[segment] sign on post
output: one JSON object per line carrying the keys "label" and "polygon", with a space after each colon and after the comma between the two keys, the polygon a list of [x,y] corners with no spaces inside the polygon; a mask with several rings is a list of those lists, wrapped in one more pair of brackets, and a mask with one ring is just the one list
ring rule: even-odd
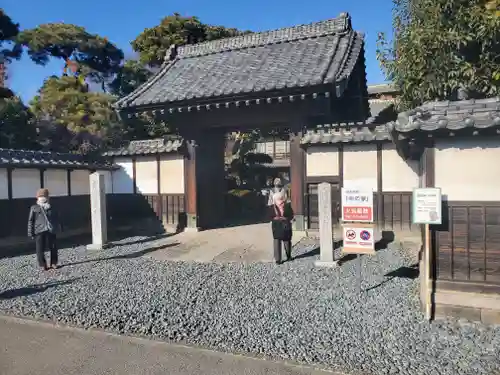
{"label": "sign on post", "polygon": [[343,225],[343,253],[372,255],[375,254],[374,228],[373,224],[352,223]]}
{"label": "sign on post", "polygon": [[363,190],[346,188],[342,188],[342,221],[370,222],[369,223],[373,222],[373,191],[369,190]]}
{"label": "sign on post", "polygon": [[413,216],[412,220],[414,224],[423,224],[436,225],[442,224],[442,205],[441,188],[417,188],[413,190],[413,200],[412,198],[413,206]]}

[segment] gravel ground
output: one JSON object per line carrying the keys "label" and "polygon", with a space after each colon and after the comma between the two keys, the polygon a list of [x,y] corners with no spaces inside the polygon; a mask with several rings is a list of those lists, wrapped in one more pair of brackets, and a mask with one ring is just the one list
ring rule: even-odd
{"label": "gravel ground", "polygon": [[[197,264],[155,261],[141,256],[167,240],[134,243],[139,238],[133,238],[103,252],[87,252],[83,247],[61,250],[61,259],[65,266],[59,270],[42,273],[35,265],[35,257],[31,255],[0,259],[0,312],[91,328],[96,328],[201,346],[223,351],[251,354],[311,364],[353,374],[426,374],[494,374],[500,371],[500,329],[452,320],[427,323],[419,311],[417,293],[418,279],[399,277],[391,279],[383,275],[401,268],[411,266],[413,262],[402,250],[395,247],[379,251],[375,256],[363,258],[363,293],[358,290],[358,260],[345,261],[338,269],[315,268],[313,262],[316,256],[303,257],[281,266],[270,264]],[[314,240],[304,240],[296,247],[294,256],[306,253],[315,247]]]}

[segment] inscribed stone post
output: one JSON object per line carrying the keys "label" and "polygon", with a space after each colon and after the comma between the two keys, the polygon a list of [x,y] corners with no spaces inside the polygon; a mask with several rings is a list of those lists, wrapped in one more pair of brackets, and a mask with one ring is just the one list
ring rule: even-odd
{"label": "inscribed stone post", "polygon": [[316,262],[317,266],[335,267],[337,263],[334,259],[333,223],[332,218],[332,188],[330,183],[325,182],[318,185],[319,232],[320,242],[320,260]]}
{"label": "inscribed stone post", "polygon": [[99,250],[105,248],[107,243],[107,223],[106,200],[105,177],[104,175],[97,172],[91,174],[89,179],[90,183],[91,216],[92,232],[92,244],[87,246],[88,249]]}

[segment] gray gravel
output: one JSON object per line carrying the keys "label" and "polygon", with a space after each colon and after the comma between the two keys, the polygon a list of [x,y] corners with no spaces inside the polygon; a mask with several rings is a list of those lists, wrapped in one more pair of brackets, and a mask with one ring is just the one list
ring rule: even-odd
{"label": "gray gravel", "polygon": [[[363,289],[368,291],[359,294],[357,260],[347,261],[338,269],[318,269],[313,266],[314,257],[305,257],[280,266],[272,264],[197,264],[156,261],[139,256],[166,240],[131,244],[136,238],[105,251],[90,253],[83,248],[61,250],[61,260],[66,266],[57,271],[39,272],[33,255],[0,259],[0,312],[53,321],[89,328],[96,328],[201,346],[223,351],[245,353],[306,363],[354,374],[454,374],[494,374],[500,371],[500,329],[454,320],[426,323],[419,310],[417,293],[418,279],[396,278],[389,281],[384,275],[403,266],[409,266],[414,262],[399,248],[380,250],[375,256],[363,258]],[[305,240],[296,247],[294,256],[307,252],[315,246],[313,240]],[[370,289],[385,281],[380,287]]]}

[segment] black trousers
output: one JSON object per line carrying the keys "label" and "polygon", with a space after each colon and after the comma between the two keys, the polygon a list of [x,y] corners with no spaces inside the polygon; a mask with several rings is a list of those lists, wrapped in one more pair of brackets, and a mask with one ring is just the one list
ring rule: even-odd
{"label": "black trousers", "polygon": [[58,253],[56,241],[56,235],[52,233],[48,232],[43,232],[35,235],[35,241],[36,251],[38,263],[40,267],[46,267],[47,265],[45,258],[45,251],[48,250],[50,251],[50,265],[57,265],[58,261]]}
{"label": "black trousers", "polygon": [[285,241],[277,239],[274,239],[273,246],[274,244],[274,258],[276,262],[281,262],[282,258],[282,242],[284,247],[287,259],[287,260],[291,260],[291,241]]}

